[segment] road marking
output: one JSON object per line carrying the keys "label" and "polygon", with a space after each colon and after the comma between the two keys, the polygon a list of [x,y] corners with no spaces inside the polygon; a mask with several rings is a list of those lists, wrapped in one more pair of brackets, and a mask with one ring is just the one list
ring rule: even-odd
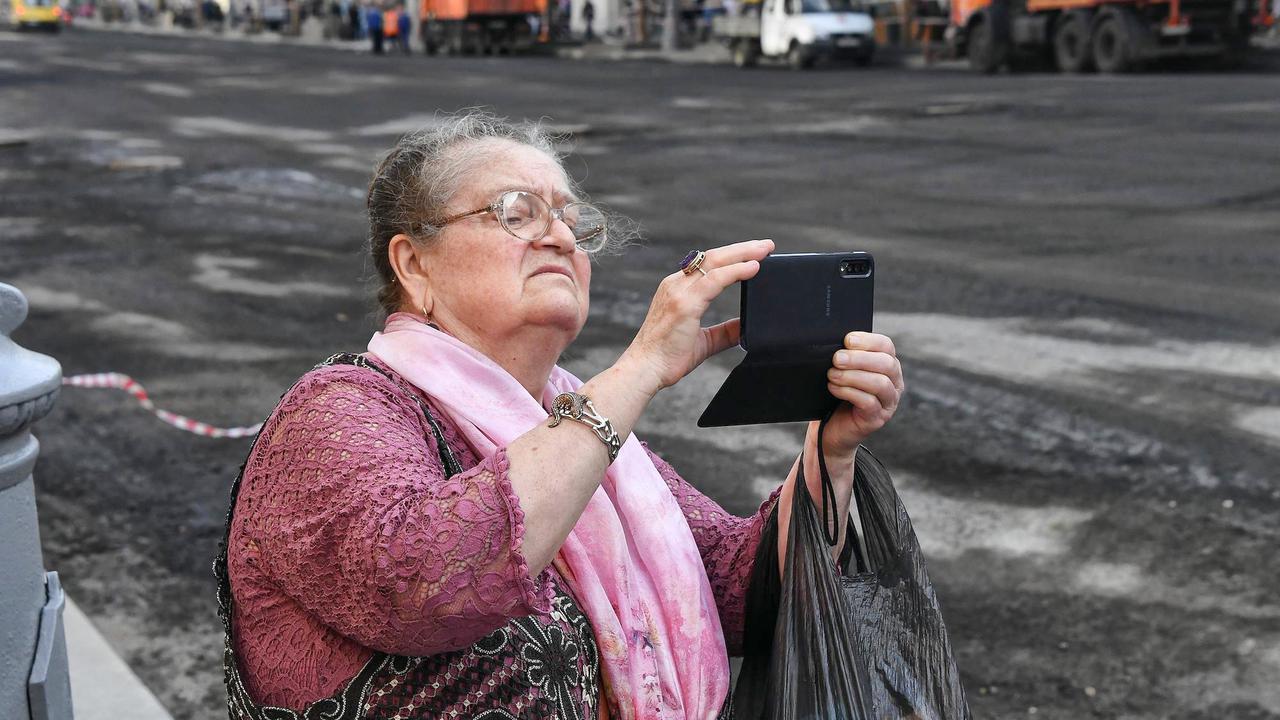
{"label": "road marking", "polygon": [[193,98],[194,92],[186,87],[166,83],[154,82],[146,82],[139,85],[143,90],[149,93],[162,96],[181,98]]}
{"label": "road marking", "polygon": [[179,117],[171,120],[171,127],[174,134],[184,137],[215,137],[220,136],[289,142],[322,142],[332,140],[333,134],[329,132],[305,128],[289,127],[272,124],[261,124],[213,116],[203,117]]}
{"label": "road marking", "polygon": [[301,280],[283,281],[278,279],[258,280],[247,277],[236,271],[251,270],[261,267],[262,261],[256,258],[212,255],[201,253],[192,260],[197,270],[191,277],[192,282],[214,291],[275,298],[281,298],[293,295],[311,295],[331,297],[346,297],[352,295],[355,289],[348,287]]}

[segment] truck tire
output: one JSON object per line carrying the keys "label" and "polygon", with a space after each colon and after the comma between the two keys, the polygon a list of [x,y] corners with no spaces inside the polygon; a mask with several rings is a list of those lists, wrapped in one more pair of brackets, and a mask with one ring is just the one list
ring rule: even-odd
{"label": "truck tire", "polygon": [[438,33],[430,21],[422,21],[420,25],[420,36],[424,49],[425,55],[432,56],[438,52],[439,48],[437,41]]}
{"label": "truck tire", "polygon": [[733,41],[732,52],[732,58],[735,66],[741,68],[749,68],[757,65],[759,56],[759,48],[758,44],[754,39],[746,38],[740,38]]}
{"label": "truck tire", "polygon": [[1054,59],[1060,72],[1073,73],[1089,72],[1095,69],[1092,47],[1091,26],[1091,18],[1086,11],[1071,11],[1063,14],[1055,25],[1053,40]]}
{"label": "truck tire", "polygon": [[441,53],[445,55],[454,56],[461,54],[461,39],[457,21],[443,21],[438,25],[439,35],[439,44]]}
{"label": "truck tire", "polygon": [[984,74],[993,74],[1008,62],[1010,50],[1010,40],[1008,6],[1006,1],[996,0],[988,8],[975,14],[969,26],[967,49],[970,66],[974,71]]}
{"label": "truck tire", "polygon": [[789,68],[796,71],[806,69],[813,65],[813,59],[800,43],[793,41],[787,53],[786,57],[787,63]]}
{"label": "truck tire", "polygon": [[1100,72],[1112,74],[1129,72],[1135,68],[1135,61],[1133,57],[1133,39],[1130,35],[1125,19],[1116,12],[1107,12],[1098,19],[1093,28],[1091,46],[1094,59]]}
{"label": "truck tire", "polygon": [[1222,33],[1224,44],[1224,50],[1217,60],[1216,65],[1217,69],[1225,71],[1232,71],[1237,70],[1246,65],[1250,53],[1252,28],[1252,21],[1249,13],[1245,11],[1228,21],[1228,26]]}

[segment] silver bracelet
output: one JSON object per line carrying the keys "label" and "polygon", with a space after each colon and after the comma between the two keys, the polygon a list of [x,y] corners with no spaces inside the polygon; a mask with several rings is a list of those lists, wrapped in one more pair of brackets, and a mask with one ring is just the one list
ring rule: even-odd
{"label": "silver bracelet", "polygon": [[582,423],[591,428],[596,435],[607,447],[610,463],[615,460],[620,450],[622,442],[609,420],[598,413],[588,398],[577,393],[567,392],[559,395],[553,400],[550,412],[551,420],[548,427],[556,427],[566,418]]}

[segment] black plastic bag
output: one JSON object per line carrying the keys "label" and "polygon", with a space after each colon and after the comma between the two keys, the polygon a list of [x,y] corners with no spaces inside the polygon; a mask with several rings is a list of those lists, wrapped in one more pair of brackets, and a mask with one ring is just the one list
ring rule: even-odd
{"label": "black plastic bag", "polygon": [[784,577],[779,580],[777,556],[778,527],[776,509],[762,536],[747,597],[743,663],[734,698],[736,717],[747,720],[880,720],[899,718],[914,720],[971,720],[970,713],[936,597],[929,580],[911,522],[884,466],[863,447],[855,457],[854,495],[864,534],[861,540],[851,519],[838,569],[831,555],[836,536],[825,516],[834,513],[834,496],[823,458],[819,456],[824,491],[822,520],[801,480],[803,459],[793,499]]}

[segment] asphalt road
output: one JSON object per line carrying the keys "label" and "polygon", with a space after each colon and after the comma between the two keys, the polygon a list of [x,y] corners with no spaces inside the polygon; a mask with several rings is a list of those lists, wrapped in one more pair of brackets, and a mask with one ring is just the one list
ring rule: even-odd
{"label": "asphalt road", "polygon": [[[648,240],[596,269],[591,321],[565,362],[583,376],[607,367],[632,337],[656,283],[688,249],[766,235],[789,251],[867,249],[878,257],[877,327],[899,342],[909,390],[899,417],[872,444],[894,472],[926,551],[977,718],[1280,719],[1280,338],[1280,78],[1265,73],[1062,77],[1037,73],[982,78],[949,69],[810,72],[669,64],[387,57],[203,41],[70,32],[62,36],[0,35],[0,279],[26,291],[33,309],[17,340],[60,359],[67,374],[117,370],[138,378],[161,406],[219,425],[260,421],[293,379],[331,352],[362,349],[373,327],[363,254],[362,193],[376,153],[441,110],[486,105],[513,117],[546,118],[568,132],[569,166],[591,196],[642,223]],[[178,718],[224,718],[210,561],[221,532],[229,484],[249,447],[246,440],[208,440],[164,427],[117,392],[68,389],[37,430],[44,450],[36,473],[46,560],[107,636]],[[694,419],[737,358],[722,356],[658,398],[640,432],[688,477],[734,512],[748,513],[782,477],[799,447],[799,427],[697,430]],[[735,312],[736,295],[713,308],[718,318]]]}

